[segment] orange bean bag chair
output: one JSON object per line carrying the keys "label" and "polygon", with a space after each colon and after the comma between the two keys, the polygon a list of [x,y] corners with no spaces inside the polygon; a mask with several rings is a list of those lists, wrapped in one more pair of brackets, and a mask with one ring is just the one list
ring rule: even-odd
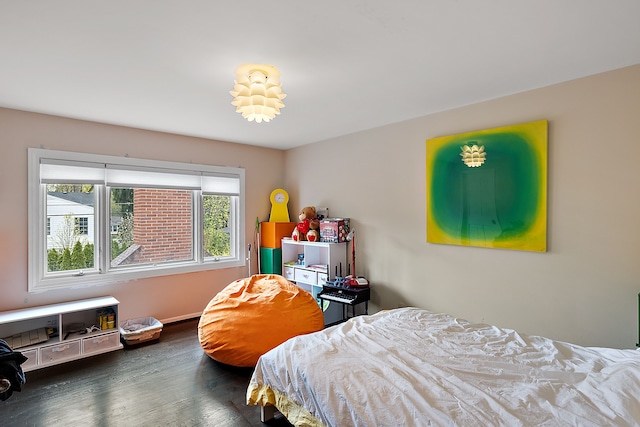
{"label": "orange bean bag chair", "polygon": [[292,337],[321,330],[324,326],[324,317],[321,309],[312,295],[279,275],[254,275],[247,278],[234,281],[217,294],[207,305],[200,318],[198,328],[198,335],[201,346],[207,355],[218,362],[239,367],[255,367],[258,357]]}

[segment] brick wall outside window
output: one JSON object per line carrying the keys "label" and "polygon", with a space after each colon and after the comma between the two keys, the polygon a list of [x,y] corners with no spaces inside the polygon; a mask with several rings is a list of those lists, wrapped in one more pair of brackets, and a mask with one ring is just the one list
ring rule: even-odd
{"label": "brick wall outside window", "polygon": [[136,258],[138,262],[156,262],[188,260],[193,259],[192,248],[192,224],[193,220],[191,191],[185,190],[150,189],[134,189],[134,243],[140,245],[142,249]]}

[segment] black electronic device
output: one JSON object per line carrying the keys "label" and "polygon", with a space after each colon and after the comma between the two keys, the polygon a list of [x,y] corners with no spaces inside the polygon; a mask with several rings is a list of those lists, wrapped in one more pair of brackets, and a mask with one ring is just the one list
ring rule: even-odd
{"label": "black electronic device", "polygon": [[350,305],[354,305],[370,301],[370,287],[351,287],[346,279],[337,277],[335,281],[331,282],[326,282],[323,286],[323,290],[318,294],[318,298]]}

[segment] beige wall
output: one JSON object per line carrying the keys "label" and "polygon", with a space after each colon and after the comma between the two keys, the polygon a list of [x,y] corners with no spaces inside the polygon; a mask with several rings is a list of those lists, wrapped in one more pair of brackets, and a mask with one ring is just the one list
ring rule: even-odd
{"label": "beige wall", "polygon": [[[637,294],[640,290],[640,227],[636,224],[640,214],[637,120],[640,115],[640,65],[411,120],[285,152],[0,109],[0,274],[0,310],[110,294],[122,301],[121,317],[128,318],[150,315],[165,321],[199,313],[218,290],[248,272],[243,268],[141,280],[123,284],[36,294],[27,294],[27,146],[105,154],[245,167],[247,172],[247,237],[252,239],[255,218],[268,218],[270,190],[284,184],[291,196],[290,209],[292,216],[303,205],[328,206],[332,215],[351,217],[357,232],[357,273],[368,277],[372,283],[373,300],[371,310],[409,305],[444,311],[474,321],[482,321],[586,345],[633,347],[637,340]],[[548,253],[537,253],[428,244],[425,240],[425,140],[433,137],[542,119],[549,119]]]}
{"label": "beige wall", "polygon": [[[286,181],[296,211],[303,205],[329,206],[331,215],[351,217],[357,232],[356,273],[366,275],[372,283],[373,309],[412,305],[449,313],[474,321],[484,321],[530,333],[595,346],[634,347],[638,337],[637,295],[640,290],[640,175],[639,168],[640,65],[386,126],[288,151]],[[426,244],[425,142],[428,138],[533,121],[547,118],[549,125],[548,253],[540,253]]]}
{"label": "beige wall", "polygon": [[[165,321],[179,319],[199,314],[214,295],[232,281],[247,275],[249,268],[237,268],[145,279],[125,283],[69,290],[55,290],[31,294],[27,292],[27,147],[33,147],[131,157],[226,166],[243,167],[246,171],[246,234],[248,243],[253,241],[255,218],[267,218],[270,208],[269,195],[272,190],[283,185],[284,173],[284,152],[275,150],[100,124],[0,108],[0,248],[0,311],[112,294],[121,302],[120,319],[152,316]],[[252,274],[256,272],[257,257],[253,256]]]}

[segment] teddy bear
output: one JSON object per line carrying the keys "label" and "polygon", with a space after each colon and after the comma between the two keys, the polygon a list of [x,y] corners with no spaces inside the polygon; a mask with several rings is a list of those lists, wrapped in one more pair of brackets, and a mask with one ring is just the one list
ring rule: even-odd
{"label": "teddy bear", "polygon": [[306,234],[306,240],[312,242],[316,242],[320,241],[320,233],[319,229],[320,227],[320,223],[319,219],[316,218],[309,221],[309,230]]}
{"label": "teddy bear", "polygon": [[316,208],[312,206],[302,207],[298,217],[300,222],[296,226],[292,234],[292,239],[295,241],[306,241],[316,242],[320,240],[319,227],[320,223],[317,217]]}

